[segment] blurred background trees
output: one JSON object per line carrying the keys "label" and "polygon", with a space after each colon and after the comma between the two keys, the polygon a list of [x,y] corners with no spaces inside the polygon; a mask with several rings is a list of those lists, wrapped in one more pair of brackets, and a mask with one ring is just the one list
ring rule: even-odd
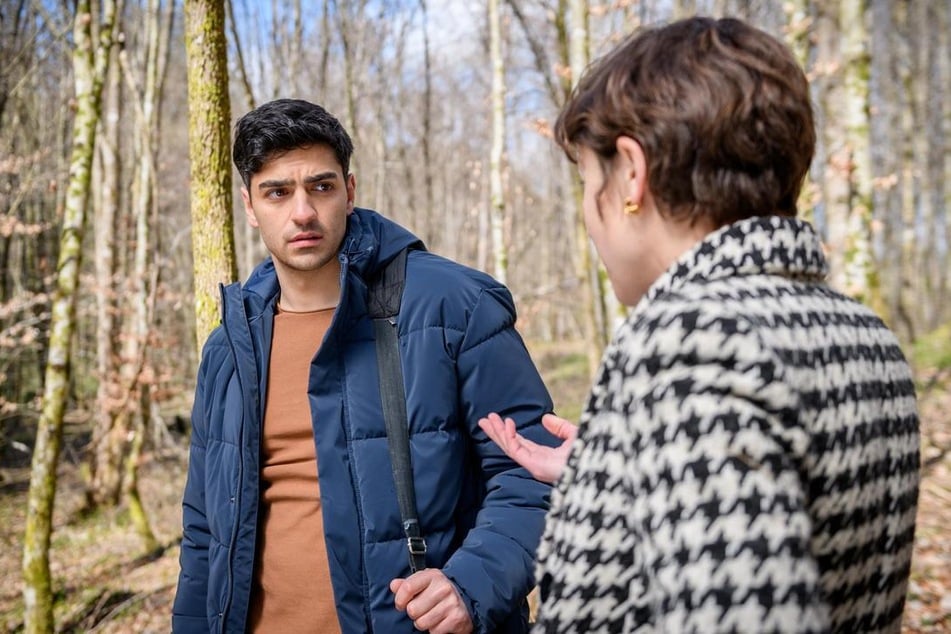
{"label": "blurred background trees", "polygon": [[[583,368],[575,377],[584,387],[621,313],[580,224],[580,187],[574,170],[550,139],[550,124],[583,67],[635,28],[696,13],[742,17],[784,39],[797,54],[812,82],[820,144],[802,200],[802,214],[815,222],[827,244],[834,285],[872,305],[901,337],[911,360],[934,381],[951,367],[951,298],[949,294],[949,137],[951,130],[951,2],[897,0],[488,0],[483,3],[458,0],[270,0],[126,0],[117,4],[114,37],[108,36],[108,0],[74,3],[9,0],[0,5],[0,461],[0,484],[8,470],[27,464],[45,433],[60,434],[44,409],[61,397],[66,459],[82,468],[86,509],[126,507],[140,530],[143,551],[156,546],[136,488],[135,469],[143,445],[178,449],[191,400],[199,341],[216,319],[217,282],[246,276],[265,252],[232,201],[238,182],[220,148],[237,116],[275,97],[299,97],[321,103],[342,120],[354,137],[358,204],[376,209],[413,229],[433,250],[504,278],[516,296],[522,332],[535,348],[571,345]],[[89,140],[88,196],[76,194],[84,176],[75,168],[78,135]],[[102,94],[91,117],[82,74],[101,71]],[[216,49],[198,19],[211,16],[222,39]],[[75,62],[84,49],[83,28],[90,32],[92,69]],[[63,300],[75,307],[66,330],[57,329]],[[558,403],[569,416],[581,403]]]}

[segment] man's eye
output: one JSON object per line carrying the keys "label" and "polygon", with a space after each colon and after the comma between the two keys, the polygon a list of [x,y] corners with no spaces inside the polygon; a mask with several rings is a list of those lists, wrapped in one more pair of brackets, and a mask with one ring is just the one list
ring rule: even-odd
{"label": "man's eye", "polygon": [[331,183],[324,182],[320,183],[314,183],[312,190],[319,192],[327,192],[332,190],[333,186]]}
{"label": "man's eye", "polygon": [[265,196],[270,199],[277,199],[281,198],[285,196],[288,190],[282,189],[273,189],[266,192]]}

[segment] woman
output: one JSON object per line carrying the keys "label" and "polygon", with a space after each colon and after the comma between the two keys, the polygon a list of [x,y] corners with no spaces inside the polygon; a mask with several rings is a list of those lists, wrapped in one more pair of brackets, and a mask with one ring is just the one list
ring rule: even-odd
{"label": "woman", "polygon": [[584,219],[619,300],[634,308],[607,348],[579,428],[550,415],[545,424],[566,443],[555,449],[536,446],[516,434],[513,425],[492,414],[480,422],[484,430],[537,478],[558,482],[538,556],[539,632],[711,632],[716,631],[899,632],[911,557],[918,484],[918,423],[912,375],[893,335],[871,311],[828,288],[822,244],[810,224],[796,219],[796,202],[814,150],[815,134],[806,78],[787,48],[770,36],[738,21],[694,18],[635,35],[588,70],[554,126],[557,141],[579,168],[584,184]]}

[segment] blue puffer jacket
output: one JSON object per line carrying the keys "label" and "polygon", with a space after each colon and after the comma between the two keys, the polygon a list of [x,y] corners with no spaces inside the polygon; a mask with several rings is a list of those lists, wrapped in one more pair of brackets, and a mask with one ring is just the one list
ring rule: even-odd
{"label": "blue puffer jacket", "polygon": [[[441,568],[457,586],[468,605],[477,632],[527,630],[523,597],[531,589],[534,557],[548,507],[550,490],[508,459],[478,428],[477,419],[492,410],[515,419],[522,434],[549,445],[557,441],[540,425],[540,417],[552,408],[550,398],[514,326],[515,311],[510,293],[490,277],[427,252],[413,251],[408,259],[405,287],[398,328],[404,373],[412,459],[420,522],[428,543],[427,565]],[[358,209],[351,215],[340,255],[342,292],[334,320],[311,367],[309,383],[327,548],[337,611],[344,632],[415,632],[411,621],[394,607],[389,581],[410,574],[382,417],[372,324],[367,316],[365,282],[401,249],[417,240],[411,233],[373,212]],[[174,632],[244,632],[252,583],[258,509],[261,429],[273,315],[280,288],[270,260],[258,267],[243,288],[237,283],[223,289],[223,321],[205,344],[196,393],[188,477],[184,496],[180,578],[174,605]]]}

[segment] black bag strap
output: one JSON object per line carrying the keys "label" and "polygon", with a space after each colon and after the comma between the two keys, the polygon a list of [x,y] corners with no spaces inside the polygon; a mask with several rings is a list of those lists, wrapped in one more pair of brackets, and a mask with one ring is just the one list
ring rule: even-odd
{"label": "black bag strap", "polygon": [[389,450],[403,530],[406,536],[411,571],[416,572],[425,568],[426,543],[419,525],[409,447],[408,425],[403,376],[400,358],[397,321],[405,279],[407,252],[413,248],[423,248],[421,244],[405,248],[388,264],[380,275],[369,284],[368,309],[374,328],[383,416],[386,426]]}

